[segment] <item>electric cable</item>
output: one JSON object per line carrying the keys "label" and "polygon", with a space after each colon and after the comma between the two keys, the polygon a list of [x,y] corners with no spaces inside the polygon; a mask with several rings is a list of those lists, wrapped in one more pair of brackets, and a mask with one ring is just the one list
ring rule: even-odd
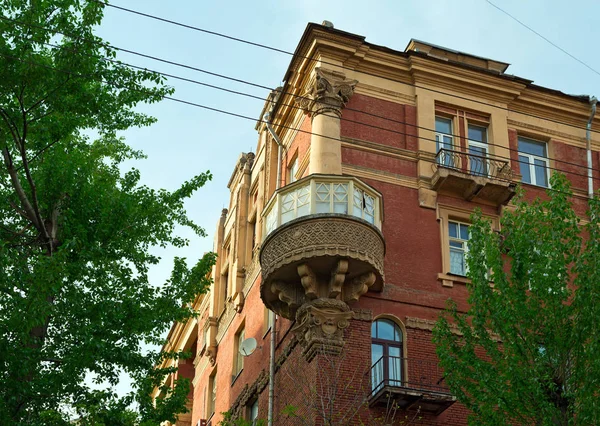
{"label": "electric cable", "polygon": [[[251,121],[266,123],[263,118],[258,119],[241,114],[205,105],[190,101],[180,99],[169,96],[163,96],[163,99],[169,100],[191,106]],[[94,78],[94,75],[78,74],[72,71],[61,69],[44,64],[27,61],[8,55],[0,54],[0,56],[9,57],[15,60],[35,66],[39,66],[78,77]],[[304,130],[290,126],[280,125],[280,127],[306,134],[318,136],[326,139],[330,139],[336,141],[340,141],[340,139]],[[580,198],[588,199],[587,195],[583,196],[575,193],[569,194],[566,192],[547,187],[540,187],[546,190],[558,192]],[[99,81],[123,90],[124,88],[116,83],[100,79]],[[493,179],[499,181],[510,183],[515,183],[513,180],[495,176]],[[440,164],[434,160],[422,158],[420,159],[432,164],[432,166],[440,166]],[[552,169],[566,174],[573,173],[560,169]],[[47,146],[37,153],[37,156],[50,146]],[[140,89],[136,89],[126,88],[132,90],[143,91]],[[418,136],[413,136],[420,140],[422,138]],[[586,175],[579,175],[586,177]]]}
{"label": "electric cable", "polygon": [[567,51],[550,40],[546,37],[511,14],[495,4],[489,0],[486,0],[486,2],[518,23],[554,47],[573,59],[583,65],[590,70],[596,74],[600,76],[600,72],[599,72],[585,62],[576,57]]}
{"label": "electric cable", "polygon": [[[239,91],[233,90],[199,81],[134,65],[121,61],[108,58],[91,55],[83,53],[85,55],[97,59],[127,66],[135,69],[148,71],[168,77],[195,84],[234,94],[264,101],[265,98]],[[273,91],[271,87],[228,76],[188,65],[175,62],[122,48],[108,44],[105,46],[121,51],[154,60],[189,69],[210,75],[244,84],[268,90]],[[410,123],[352,108],[346,106],[344,109],[399,124],[436,133],[435,129]],[[341,120],[347,121],[366,126],[411,137],[417,136],[342,117]],[[546,157],[552,161],[570,165],[588,170],[587,165],[574,163],[564,160]],[[17,24],[29,26],[47,31],[51,31],[46,27],[23,23],[12,19],[0,16],[0,19],[7,20]],[[489,146],[495,146],[513,152],[521,152],[517,149],[489,142],[485,142]],[[445,135],[460,139],[465,138],[460,135],[452,133],[443,133]],[[298,99],[311,99],[306,97],[297,95],[287,92],[282,93],[289,94]],[[51,47],[58,48],[62,47],[51,43],[42,43]],[[297,109],[301,109],[297,105],[285,104],[282,105]],[[502,158],[510,161],[509,157],[495,155],[498,158]],[[67,33],[56,32],[62,35],[70,37]],[[432,140],[431,138],[419,137],[422,140]]]}
{"label": "electric cable", "polygon": [[[470,98],[419,85],[388,77],[384,77],[376,74],[365,71],[360,71],[334,63],[325,61],[321,59],[316,59],[296,53],[240,38],[194,26],[182,23],[146,13],[113,4],[107,3],[101,0],[90,0],[102,5],[155,20],[182,27],[215,36],[273,51],[291,56],[295,58],[305,59],[313,62],[318,61],[323,64],[360,73],[366,75],[372,76],[393,82],[452,97],[473,102],[506,111],[544,120],[555,123],[579,129],[585,129],[585,127],[571,124],[548,118],[542,117],[529,113],[514,110],[482,101],[474,98]],[[598,130],[591,130],[595,133],[600,133]]]}

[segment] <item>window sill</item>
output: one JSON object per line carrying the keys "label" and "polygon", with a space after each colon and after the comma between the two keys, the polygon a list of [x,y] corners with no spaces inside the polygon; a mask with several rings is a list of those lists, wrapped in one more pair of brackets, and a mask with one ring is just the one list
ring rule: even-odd
{"label": "window sill", "polygon": [[269,326],[264,333],[262,339],[263,337],[263,340],[269,335],[272,328],[273,327]]}
{"label": "window sill", "polygon": [[447,287],[453,287],[455,283],[460,283],[464,284],[471,283],[470,279],[464,276],[444,273],[438,273],[437,279],[441,282],[442,286]]}
{"label": "window sill", "polygon": [[232,379],[231,386],[235,385],[234,384],[240,376],[243,371],[243,367],[237,374],[238,375],[233,376]]}

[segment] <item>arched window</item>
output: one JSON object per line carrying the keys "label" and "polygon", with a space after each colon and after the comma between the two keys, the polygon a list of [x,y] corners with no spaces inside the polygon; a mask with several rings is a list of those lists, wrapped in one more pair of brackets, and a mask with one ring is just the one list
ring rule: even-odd
{"label": "arched window", "polygon": [[372,327],[371,331],[372,341],[371,349],[372,355],[372,366],[371,371],[372,389],[375,391],[384,386],[402,386],[403,378],[403,336],[402,331],[396,323],[388,319],[378,319],[372,323]]}

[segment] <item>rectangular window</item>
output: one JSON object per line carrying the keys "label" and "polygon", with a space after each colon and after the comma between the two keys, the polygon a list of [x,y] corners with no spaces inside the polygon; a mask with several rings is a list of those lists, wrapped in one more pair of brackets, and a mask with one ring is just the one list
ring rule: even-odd
{"label": "rectangular window", "polygon": [[214,415],[215,411],[217,396],[217,387],[216,372],[209,377],[209,393],[207,401],[207,418],[209,419]]}
{"label": "rectangular window", "polygon": [[241,329],[235,336],[234,357],[234,362],[232,376],[233,374],[232,380],[235,380],[242,370],[243,370],[244,358],[240,351],[241,345],[245,338],[245,330]]}
{"label": "rectangular window", "polygon": [[471,174],[482,176],[488,176],[488,171],[487,158],[488,154],[487,133],[487,128],[482,126],[469,124],[468,127],[468,142],[469,164],[469,169]]}
{"label": "rectangular window", "polygon": [[548,176],[549,162],[547,154],[547,143],[532,140],[527,138],[519,137],[518,141],[518,145],[520,169],[522,176],[522,182],[530,184],[545,187],[549,186]]}
{"label": "rectangular window", "polygon": [[[436,143],[436,153],[438,153],[441,149],[453,151],[452,119],[440,117],[435,117],[435,127],[436,135],[435,133]],[[449,167],[453,166],[452,153],[444,151],[438,157],[438,163]]]}
{"label": "rectangular window", "polygon": [[466,262],[466,258],[468,253],[469,227],[468,224],[455,221],[448,221],[448,229],[450,261],[450,272],[457,275],[466,276],[468,270]]}
{"label": "rectangular window", "polygon": [[248,406],[248,419],[251,423],[252,425],[256,425],[258,421],[259,408],[258,403],[258,399],[256,399],[253,403]]}
{"label": "rectangular window", "polygon": [[298,168],[298,161],[297,156],[289,166],[288,169],[288,182],[291,183],[295,182],[297,179],[296,174],[297,176]]}

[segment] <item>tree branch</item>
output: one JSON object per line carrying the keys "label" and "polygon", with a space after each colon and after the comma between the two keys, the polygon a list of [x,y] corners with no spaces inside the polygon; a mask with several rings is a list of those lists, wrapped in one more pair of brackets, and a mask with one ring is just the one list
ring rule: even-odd
{"label": "tree branch", "polygon": [[22,96],[22,91],[19,99],[19,103],[21,108],[23,124],[23,135],[21,141],[20,151],[23,167],[25,171],[26,177],[30,187],[33,209],[39,225],[38,229],[42,234],[49,245],[49,251],[51,255],[53,250],[52,243],[49,237],[47,230],[42,219],[37,196],[37,192],[35,183],[32,178],[26,154],[25,144],[28,130],[27,114],[24,108]]}
{"label": "tree branch", "polygon": [[43,225],[38,220],[34,210],[26,195],[14,166],[10,152],[6,146],[2,150],[5,165],[10,176],[14,188],[25,212],[26,212],[26,217],[40,232]]}

